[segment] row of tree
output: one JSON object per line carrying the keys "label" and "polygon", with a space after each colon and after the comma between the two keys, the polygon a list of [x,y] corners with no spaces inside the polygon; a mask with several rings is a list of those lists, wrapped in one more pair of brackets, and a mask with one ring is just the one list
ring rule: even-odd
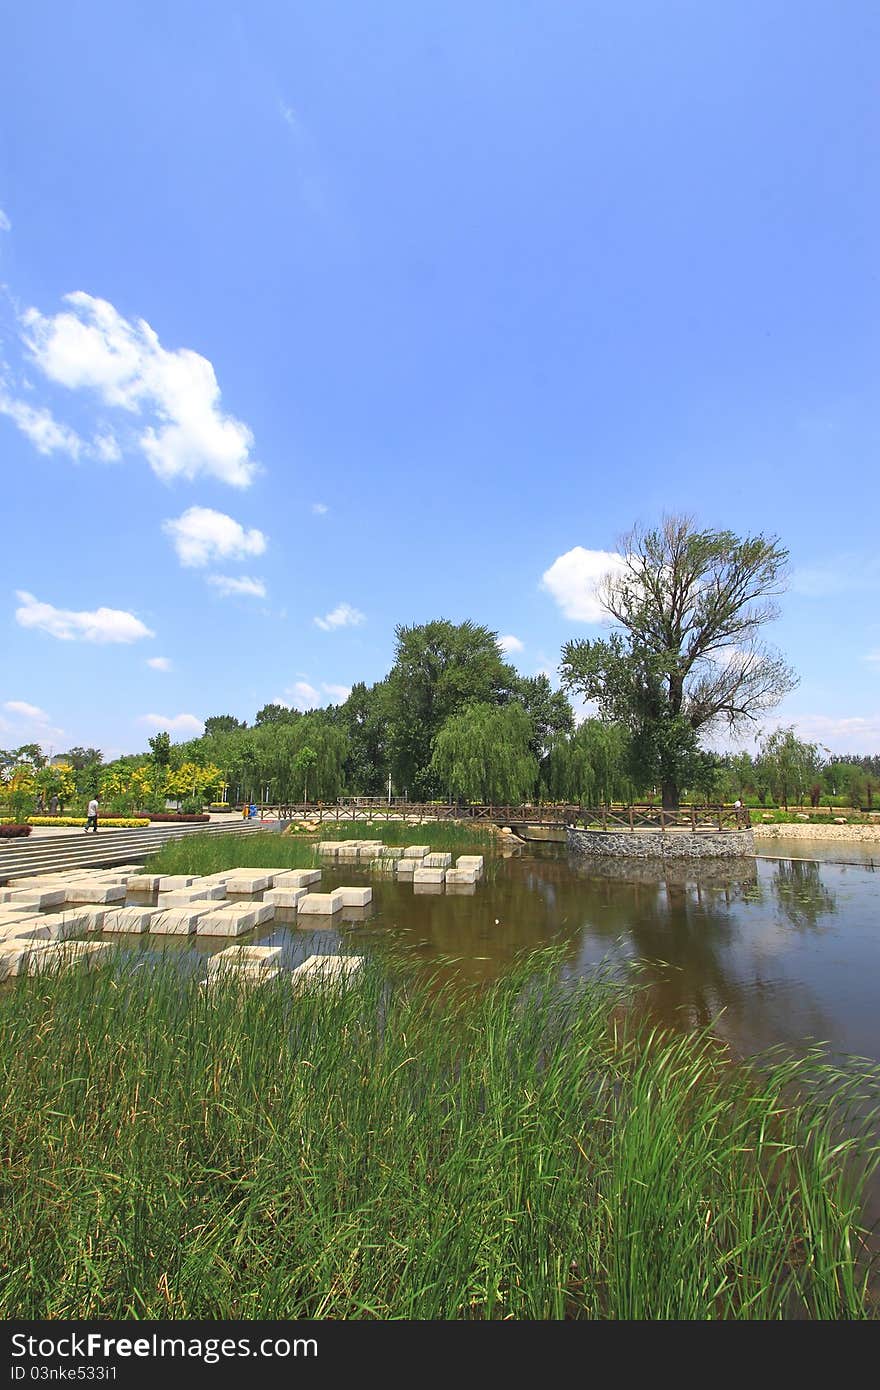
{"label": "row of tree", "polygon": [[[795,685],[795,677],[781,657],[760,642],[761,629],[775,614],[773,599],[782,589],[787,552],[773,539],[698,529],[689,517],[669,517],[656,529],[635,529],[619,543],[620,558],[599,590],[611,627],[606,637],[568,642],[562,651],[562,690],[554,691],[546,674],[523,678],[506,660],[495,633],[478,623],[441,620],[397,629],[394,664],[382,682],[355,685],[344,704],[302,713],[274,703],[260,708],[251,727],[231,714],[210,717],[201,738],[173,746],[165,733],[150,740],[150,751],[103,768],[96,750],[75,749],[67,756],[78,795],[103,790],[117,804],[226,794],[230,800],[334,800],[343,793],[380,796],[388,789],[418,801],[437,799],[506,802],[547,799],[600,803],[658,794],[670,808],[684,795],[794,799],[873,793],[874,769],[843,759],[833,764],[787,729],[769,735],[757,756],[717,757],[706,748],[713,737],[748,730]],[[592,716],[576,726],[570,695],[584,701]]]}

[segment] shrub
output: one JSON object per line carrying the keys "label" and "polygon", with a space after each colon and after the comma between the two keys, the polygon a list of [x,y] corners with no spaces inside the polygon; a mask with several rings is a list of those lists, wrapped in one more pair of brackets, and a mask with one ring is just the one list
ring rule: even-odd
{"label": "shrub", "polygon": [[22,824],[8,823],[6,824],[0,824],[0,838],[14,838],[25,837],[31,834],[31,825],[27,824]]}
{"label": "shrub", "polygon": [[196,822],[208,822],[210,818],[209,814],[202,813],[196,814],[179,812],[173,813],[162,813],[142,812],[145,819],[144,823],[148,822],[183,822],[187,823]]}
{"label": "shrub", "polygon": [[[28,826],[71,827],[83,827],[86,817],[82,816],[34,816],[28,817]],[[104,826],[118,828],[133,828],[144,827],[150,823],[146,817],[122,816],[112,816],[102,817],[99,812],[98,820],[99,826]]]}

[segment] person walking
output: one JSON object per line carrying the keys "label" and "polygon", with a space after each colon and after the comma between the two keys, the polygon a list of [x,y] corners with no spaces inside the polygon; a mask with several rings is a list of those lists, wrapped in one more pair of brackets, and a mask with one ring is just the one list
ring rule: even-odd
{"label": "person walking", "polygon": [[96,833],[98,828],[98,817],[99,803],[96,795],[88,802],[87,815],[87,821],[84,833],[87,834],[90,828]]}

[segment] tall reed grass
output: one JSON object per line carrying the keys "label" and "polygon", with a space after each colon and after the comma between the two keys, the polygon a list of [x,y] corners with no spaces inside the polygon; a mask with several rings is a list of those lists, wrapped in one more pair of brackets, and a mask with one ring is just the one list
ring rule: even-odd
{"label": "tall reed grass", "polygon": [[[3,1212],[0,1234],[0,1315],[5,1317],[556,1319],[567,1318],[861,1318],[871,1314],[862,1201],[877,1154],[842,1129],[841,1105],[863,1103],[877,1078],[864,1072],[832,1073],[816,1058],[774,1061],[760,1070],[732,1064],[710,1036],[665,1036],[643,1021],[631,990],[606,982],[561,984],[559,958],[551,952],[527,960],[492,990],[437,994],[405,966],[369,961],[358,985],[318,994],[294,993],[283,979],[246,995],[231,987],[209,999],[171,961],[135,968],[127,956],[106,972],[21,980],[0,1003]],[[832,1083],[836,1109],[819,1096]]]}

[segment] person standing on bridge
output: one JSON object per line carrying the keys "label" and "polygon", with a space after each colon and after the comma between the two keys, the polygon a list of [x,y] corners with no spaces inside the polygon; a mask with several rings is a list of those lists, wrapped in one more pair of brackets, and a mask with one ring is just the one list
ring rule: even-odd
{"label": "person standing on bridge", "polygon": [[87,815],[87,821],[84,833],[88,834],[90,827],[96,834],[98,829],[98,818],[99,804],[97,794],[88,802]]}

